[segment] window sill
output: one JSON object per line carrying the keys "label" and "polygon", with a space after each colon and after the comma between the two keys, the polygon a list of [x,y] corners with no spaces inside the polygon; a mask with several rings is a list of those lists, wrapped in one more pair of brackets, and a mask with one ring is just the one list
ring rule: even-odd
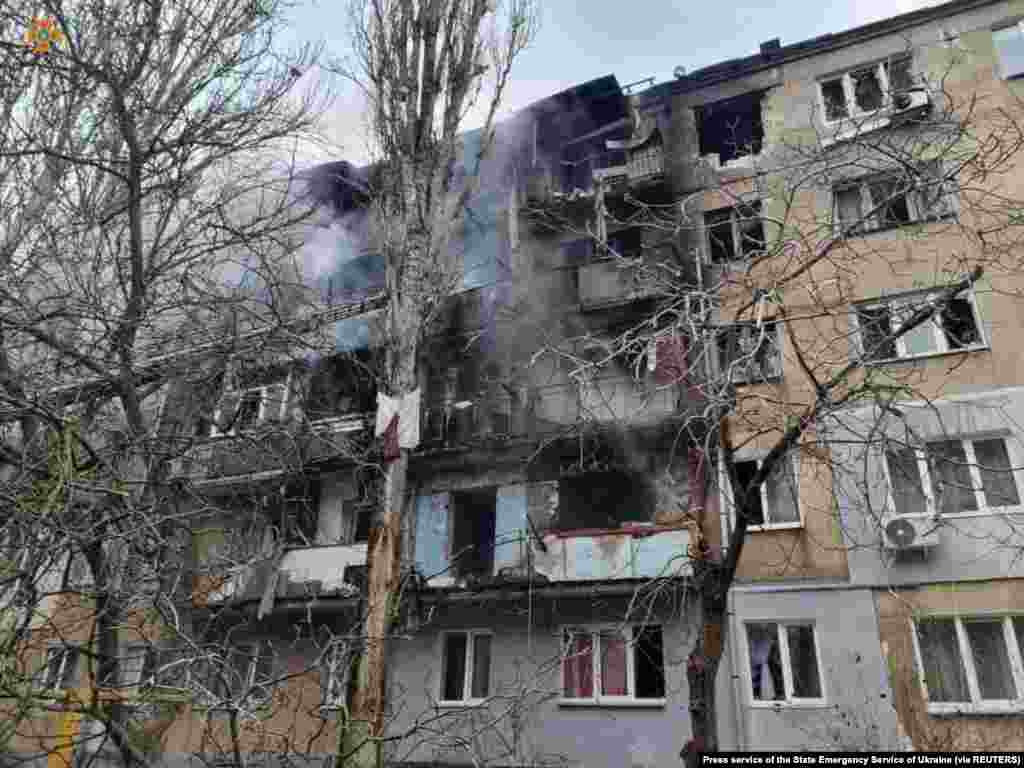
{"label": "window sill", "polygon": [[611,701],[603,700],[558,699],[559,707],[574,708],[594,708],[605,709],[624,708],[657,709],[664,708],[667,703],[665,699],[650,699],[618,700]]}
{"label": "window sill", "polygon": [[826,700],[776,700],[768,701],[752,700],[749,705],[752,709],[775,710],[825,709],[830,707]]}
{"label": "window sill", "polygon": [[468,709],[480,707],[487,703],[487,699],[472,699],[460,701],[440,701],[436,704],[436,708],[441,709]]}
{"label": "window sill", "polygon": [[987,344],[983,344],[957,349],[902,357],[888,358],[877,360],[866,360],[861,363],[865,367],[872,367],[914,362],[984,351],[990,351],[991,347]]}
{"label": "window sill", "polygon": [[977,704],[971,703],[928,703],[928,714],[937,717],[1003,716],[1020,716],[1024,711],[1024,701],[1012,701],[1014,702],[997,703],[993,702]]}
{"label": "window sill", "polygon": [[784,523],[756,526],[748,525],[747,531],[757,533],[777,531],[788,530],[798,530],[804,527],[802,522],[794,522],[792,523]]}
{"label": "window sill", "polygon": [[945,519],[952,520],[999,516],[1021,515],[1024,514],[1024,506],[1010,506],[1012,507],[988,508],[982,510],[953,513],[941,513],[935,516],[937,521]]}
{"label": "window sill", "polygon": [[836,240],[843,241],[865,238],[880,234],[890,233],[898,230],[929,225],[956,218],[958,212],[952,211],[947,213],[904,223],[893,223],[850,232],[844,237],[837,235]]}

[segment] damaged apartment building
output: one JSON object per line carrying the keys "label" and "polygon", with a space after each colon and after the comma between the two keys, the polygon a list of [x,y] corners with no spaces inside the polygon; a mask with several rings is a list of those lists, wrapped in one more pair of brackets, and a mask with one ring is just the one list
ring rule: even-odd
{"label": "damaged apartment building", "polygon": [[[896,394],[887,401],[861,397],[817,420],[756,495],[736,576],[717,687],[718,731],[722,749],[1024,749],[1024,593],[1020,560],[1024,453],[1018,354],[1020,272],[997,270],[1020,255],[995,233],[982,245],[1003,247],[983,276],[912,333],[890,339],[900,322],[970,271],[983,223],[968,205],[977,190],[1012,200],[1024,191],[1019,157],[958,186],[955,151],[941,153],[943,114],[970,120],[974,137],[1020,117],[1024,4],[960,0],[792,45],[769,39],[757,52],[630,93],[609,75],[541,100],[503,123],[453,246],[463,252],[463,284],[444,306],[422,360],[416,417],[403,548],[402,614],[389,665],[388,760],[395,765],[674,766],[690,733],[687,663],[701,627],[694,557],[724,558],[736,519],[717,434],[727,424],[740,486],[754,477],[773,443],[819,394],[817,376],[854,362],[850,376]],[[364,247],[366,187],[359,171],[339,162],[323,169],[320,192],[334,219],[324,235],[346,239],[349,255],[325,284],[338,314],[327,336],[334,353],[300,365],[254,356],[208,386],[225,390],[179,423],[203,440],[174,466],[189,491],[240,511],[197,537],[197,611],[247,617],[234,634],[249,681],[277,670],[317,669],[281,683],[303,706],[268,711],[258,728],[290,730],[315,754],[332,755],[351,691],[358,619],[364,609],[367,544],[380,491],[374,367],[379,364],[380,269]],[[181,726],[164,736],[167,759],[204,751],[199,729]],[[232,541],[250,549],[227,574],[222,567]],[[466,135],[468,158],[480,137]]]}

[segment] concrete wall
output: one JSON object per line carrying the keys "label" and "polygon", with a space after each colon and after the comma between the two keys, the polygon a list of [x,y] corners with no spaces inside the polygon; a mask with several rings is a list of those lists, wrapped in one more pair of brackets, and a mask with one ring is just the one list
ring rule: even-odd
{"label": "concrete wall", "polygon": [[[562,600],[544,607],[538,599],[533,606],[501,604],[439,611],[430,625],[411,638],[396,643],[392,673],[397,695],[393,699],[396,719],[391,727],[401,730],[419,725],[431,729],[407,739],[392,752],[394,758],[470,763],[472,754],[497,760],[496,765],[564,758],[569,766],[592,768],[652,767],[677,764],[679,751],[689,736],[685,663],[693,637],[683,616],[664,617],[667,703],[653,707],[585,707],[560,705],[560,626],[621,621],[625,607],[621,602]],[[493,630],[491,676],[493,696],[489,703],[471,711],[435,706],[440,692],[441,656],[441,629],[488,629]],[[468,739],[464,745],[455,744],[459,736]]]}
{"label": "concrete wall", "polygon": [[[734,617],[730,627],[730,648],[734,653],[736,684],[732,701],[736,703],[741,748],[768,750],[836,749],[852,751],[895,748],[899,740],[885,663],[880,650],[874,599],[869,589],[816,589],[809,587],[790,591],[755,591],[754,587],[732,591]],[[824,700],[820,705],[796,705],[783,702],[754,702],[744,621],[810,621],[815,625]]]}

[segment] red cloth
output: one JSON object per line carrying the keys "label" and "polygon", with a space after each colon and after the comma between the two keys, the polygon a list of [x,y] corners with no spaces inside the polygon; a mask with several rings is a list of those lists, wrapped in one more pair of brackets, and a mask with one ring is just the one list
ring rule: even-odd
{"label": "red cloth", "polygon": [[657,338],[655,348],[656,361],[655,366],[655,379],[657,384],[684,383],[687,375],[686,351],[686,344],[684,338],[680,336],[673,335]]}
{"label": "red cloth", "polygon": [[588,634],[579,634],[573,636],[566,651],[567,655],[563,662],[564,666],[564,697],[569,698],[591,698],[593,694],[593,678],[592,637]]}
{"label": "red cloth", "polygon": [[400,450],[398,436],[399,415],[396,413],[389,422],[383,434],[383,461],[386,463],[398,459],[400,455]]}

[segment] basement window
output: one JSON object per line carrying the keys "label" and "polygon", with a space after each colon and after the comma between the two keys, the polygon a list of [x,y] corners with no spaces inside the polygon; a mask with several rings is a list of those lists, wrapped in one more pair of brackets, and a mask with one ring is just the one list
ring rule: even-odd
{"label": "basement window", "polygon": [[492,488],[455,492],[451,496],[453,520],[451,553],[453,575],[460,578],[486,576],[493,572],[496,523],[496,489]]}
{"label": "basement window", "polygon": [[585,529],[614,529],[631,522],[649,522],[653,519],[654,501],[651,490],[639,475],[616,470],[601,472],[593,472],[562,479],[559,484],[559,502],[558,529],[562,531]]}
{"label": "basement window", "polygon": [[914,623],[915,649],[929,714],[996,714],[1022,711],[1024,704],[1024,616],[957,617],[917,619]]}
{"label": "basement window", "polygon": [[717,154],[722,165],[739,157],[757,155],[762,151],[764,133],[762,119],[761,104],[764,93],[759,91],[701,106],[696,111],[701,155]]}

